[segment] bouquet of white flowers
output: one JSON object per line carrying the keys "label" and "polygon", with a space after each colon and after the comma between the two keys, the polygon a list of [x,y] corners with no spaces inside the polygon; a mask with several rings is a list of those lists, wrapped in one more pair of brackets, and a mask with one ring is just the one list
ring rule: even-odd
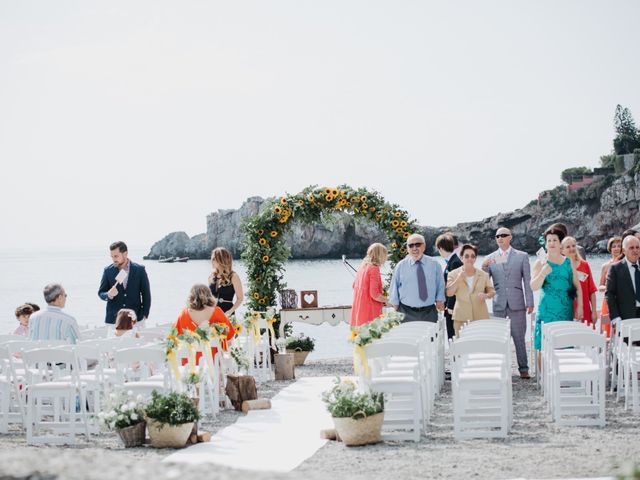
{"label": "bouquet of white flowers", "polygon": [[138,424],[144,421],[144,417],[145,413],[143,400],[141,395],[134,397],[132,391],[122,392],[116,393],[111,393],[106,411],[98,413],[98,417],[103,424],[109,429],[120,429]]}

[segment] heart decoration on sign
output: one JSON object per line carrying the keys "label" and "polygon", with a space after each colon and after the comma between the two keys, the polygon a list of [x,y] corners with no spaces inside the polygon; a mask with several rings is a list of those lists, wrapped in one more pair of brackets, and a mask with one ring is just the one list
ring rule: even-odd
{"label": "heart decoration on sign", "polygon": [[318,306],[317,295],[317,291],[300,291],[301,300],[301,304],[302,308],[315,308]]}

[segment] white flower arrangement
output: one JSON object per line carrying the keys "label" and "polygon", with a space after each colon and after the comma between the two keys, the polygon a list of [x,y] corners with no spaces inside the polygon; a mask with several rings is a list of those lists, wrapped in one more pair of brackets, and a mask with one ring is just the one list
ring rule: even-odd
{"label": "white flower arrangement", "polygon": [[133,392],[129,390],[128,392],[110,393],[108,405],[106,410],[98,414],[98,418],[105,427],[112,430],[119,429],[135,425],[143,421],[145,413],[143,399],[141,395],[133,396]]}

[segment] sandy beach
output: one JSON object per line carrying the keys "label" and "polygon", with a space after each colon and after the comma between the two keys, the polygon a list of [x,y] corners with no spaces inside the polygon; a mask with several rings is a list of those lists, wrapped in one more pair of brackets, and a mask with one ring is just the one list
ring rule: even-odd
{"label": "sandy beach", "polygon": [[[453,438],[451,396],[449,381],[438,398],[428,434],[418,442],[388,442],[370,446],[349,448],[338,442],[329,442],[295,470],[287,474],[263,472],[249,473],[211,465],[190,466],[163,464],[161,460],[174,451],[147,447],[123,449],[115,433],[108,432],[92,437],[91,441],[72,447],[27,446],[22,431],[0,436],[0,473],[4,478],[111,479],[120,477],[137,478],[144,476],[160,479],[187,478],[208,478],[231,479],[250,474],[253,479],[298,478],[325,479],[329,476],[337,478],[385,478],[392,474],[404,479],[422,478],[531,479],[594,477],[608,476],[615,472],[615,467],[626,461],[640,459],[640,416],[635,416],[607,394],[607,427],[557,427],[547,413],[534,380],[524,380],[514,377],[514,427],[507,439],[456,442]],[[296,369],[297,377],[316,376],[351,375],[351,364],[348,359],[317,361]],[[201,428],[213,432],[233,423],[241,413],[226,409],[214,421],[202,423]],[[259,386],[259,395],[270,398],[292,382],[274,381]]]}

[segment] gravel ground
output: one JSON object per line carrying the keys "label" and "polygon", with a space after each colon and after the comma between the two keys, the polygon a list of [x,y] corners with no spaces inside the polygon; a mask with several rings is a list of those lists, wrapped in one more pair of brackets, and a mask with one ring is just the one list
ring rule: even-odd
{"label": "gravel ground", "polygon": [[[598,477],[612,474],[614,466],[629,460],[640,461],[640,417],[624,411],[622,403],[614,403],[613,398],[607,397],[607,424],[606,428],[590,427],[556,427],[547,413],[534,380],[524,380],[514,377],[514,426],[508,438],[503,440],[472,440],[457,443],[453,439],[451,396],[448,382],[438,398],[428,434],[419,442],[391,442],[363,447],[345,447],[342,443],[330,442],[290,474],[250,473],[253,480],[290,478],[325,479],[328,475],[338,478],[386,478],[391,474],[403,480],[417,478],[461,478],[488,479]],[[105,433],[75,447],[27,446],[23,432],[16,430],[0,437],[0,478],[63,479],[93,479],[134,478],[145,475],[153,479],[198,478],[238,479],[248,474],[236,470],[210,465],[195,466],[173,465],[159,463],[173,450],[146,447],[123,449],[114,433]],[[297,377],[347,375],[352,373],[349,359],[317,361],[296,369]],[[226,409],[213,421],[202,423],[201,428],[212,433],[233,423],[241,413]],[[258,396],[270,398],[292,382],[269,382],[258,387]]]}

